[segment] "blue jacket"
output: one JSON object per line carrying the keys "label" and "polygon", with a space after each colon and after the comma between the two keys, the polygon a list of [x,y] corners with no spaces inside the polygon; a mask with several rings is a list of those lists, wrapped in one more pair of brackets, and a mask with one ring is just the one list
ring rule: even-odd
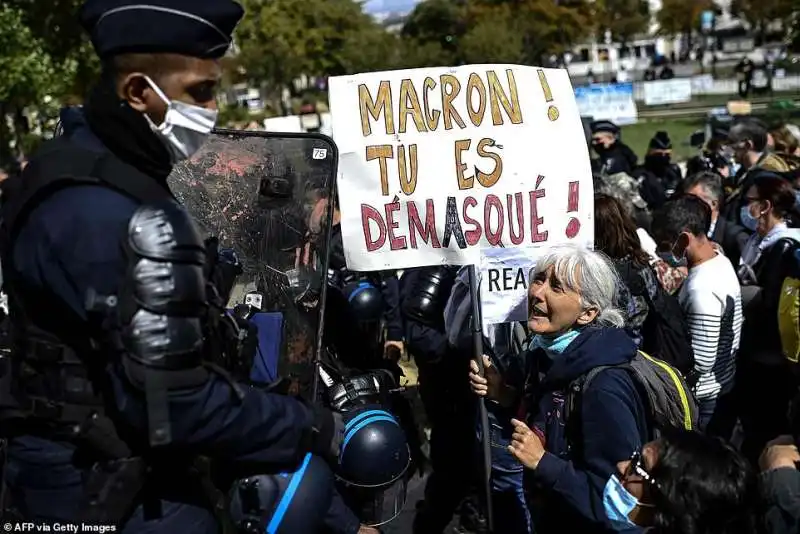
{"label": "blue jacket", "polygon": [[[616,463],[629,459],[648,439],[646,407],[629,372],[623,369],[607,369],[595,377],[567,424],[564,410],[565,394],[571,382],[597,366],[622,364],[631,360],[636,353],[636,346],[623,329],[589,327],[572,342],[564,353],[552,359],[539,349],[531,353],[529,382],[534,378],[537,404],[529,406],[532,428],[544,437],[546,453],[528,481],[535,482],[535,493],[544,504],[539,511],[544,525],[541,532],[610,532],[603,505],[603,490],[610,476],[617,471]],[[628,532],[640,532],[634,528]]]}

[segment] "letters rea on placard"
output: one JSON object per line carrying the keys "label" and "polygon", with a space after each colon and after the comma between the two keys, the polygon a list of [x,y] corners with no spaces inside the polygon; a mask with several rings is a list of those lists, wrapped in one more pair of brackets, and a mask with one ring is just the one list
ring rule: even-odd
{"label": "letters rea on placard", "polygon": [[488,290],[491,292],[514,291],[521,289],[527,289],[527,282],[525,273],[522,268],[507,268],[492,268],[488,270],[487,275]]}

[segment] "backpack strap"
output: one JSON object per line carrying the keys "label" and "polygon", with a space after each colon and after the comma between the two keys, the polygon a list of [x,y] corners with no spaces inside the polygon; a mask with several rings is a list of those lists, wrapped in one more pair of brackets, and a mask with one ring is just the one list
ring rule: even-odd
{"label": "backpack strap", "polygon": [[47,143],[38,156],[29,164],[3,209],[3,222],[8,245],[12,243],[23,223],[32,210],[43,201],[61,189],[83,185],[92,185],[103,186],[117,191],[143,204],[153,203],[174,198],[165,182],[160,182],[147,175],[108,152],[98,152],[78,146],[62,136]]}
{"label": "backpack strap", "polygon": [[575,379],[569,384],[564,406],[565,424],[569,421],[580,417],[579,412],[576,412],[582,400],[582,396],[596,376],[601,372],[609,368],[626,367],[628,364],[622,364],[618,365],[604,365],[593,368],[585,374],[581,375]]}
{"label": "backpack strap", "polygon": [[567,440],[568,446],[571,450],[578,444],[583,442],[580,438],[581,420],[581,408],[583,395],[588,389],[592,382],[602,371],[612,368],[629,368],[627,363],[615,365],[604,365],[593,368],[575,379],[569,384],[567,393],[564,402],[564,415],[565,433]]}

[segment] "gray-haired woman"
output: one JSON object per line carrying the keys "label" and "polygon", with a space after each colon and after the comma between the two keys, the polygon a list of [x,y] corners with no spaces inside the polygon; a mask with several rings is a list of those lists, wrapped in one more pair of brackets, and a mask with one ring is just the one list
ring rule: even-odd
{"label": "gray-haired woman", "polygon": [[[638,349],[623,329],[625,317],[614,305],[621,282],[608,258],[601,253],[574,246],[559,246],[551,249],[538,261],[529,286],[529,326],[534,334],[527,360],[528,366],[514,377],[513,372],[502,378],[495,367],[488,365],[485,379],[478,376],[474,367],[470,378],[474,392],[509,406],[522,395],[526,398],[528,424],[515,420],[510,452],[534,473],[530,480],[536,483],[533,515],[537,518],[537,532],[639,532],[627,515],[639,504],[616,480],[616,465],[649,440],[645,405],[628,370],[615,367],[631,361]],[[565,400],[578,379],[597,367],[605,367],[576,399],[572,410],[565,409]]]}

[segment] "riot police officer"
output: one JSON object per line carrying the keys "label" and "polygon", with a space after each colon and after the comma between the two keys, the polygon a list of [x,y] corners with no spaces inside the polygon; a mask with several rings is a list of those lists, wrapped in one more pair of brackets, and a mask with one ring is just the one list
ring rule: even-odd
{"label": "riot police officer", "polygon": [[[396,273],[387,271],[364,273],[352,273],[347,268],[344,250],[338,205],[338,200],[334,200],[333,226],[331,236],[330,268],[333,272],[333,278],[340,281],[343,289],[347,282],[354,277],[367,281],[379,291],[382,298],[382,322],[385,332],[385,336],[380,351],[388,362],[389,366],[395,366],[404,349],[403,336],[403,323],[400,311],[400,300],[399,281]],[[355,366],[365,368],[383,367],[381,363],[363,364],[359,362]]]}
{"label": "riot police officer", "polygon": [[651,140],[643,164],[635,169],[632,174],[640,183],[639,188],[640,195],[647,204],[649,209],[654,210],[659,209],[679,188],[683,177],[681,169],[672,162],[672,144],[667,131],[658,131]]}
{"label": "riot police officer", "polygon": [[637,157],[629,147],[621,141],[621,132],[619,127],[610,121],[600,120],[592,122],[590,126],[592,134],[592,146],[599,158],[600,172],[605,175],[611,175],[619,173],[631,173],[637,163]]}
{"label": "riot police officer", "polygon": [[[172,197],[165,181],[174,164],[195,154],[214,126],[217,114],[215,92],[221,76],[219,60],[231,45],[231,33],[244,12],[233,0],[153,0],[144,4],[126,0],[87,0],[79,15],[103,64],[103,77],[82,108],[64,113],[64,133],[40,149],[3,205],[2,256],[5,288],[9,295],[13,351],[12,368],[1,399],[4,432],[14,432],[8,448],[8,484],[15,507],[28,519],[68,522],[85,517],[127,523],[125,531],[170,531],[216,532],[221,502],[194,457],[222,458],[233,471],[246,473],[250,465],[272,472],[299,467],[308,451],[330,458],[337,456],[343,428],[339,416],[293,399],[241,386],[201,358],[206,322],[204,275],[211,261],[188,214]],[[359,532],[358,519],[335,498],[326,522],[334,532]],[[107,311],[118,305],[114,323]]]}
{"label": "riot police officer", "polygon": [[430,460],[432,471],[426,483],[424,501],[419,504],[414,523],[414,533],[442,533],[460,507],[462,527],[474,532],[473,515],[468,508],[468,498],[472,489],[474,472],[469,468],[475,464],[472,454],[474,440],[475,402],[469,397],[468,386],[459,372],[469,365],[470,349],[465,351],[449,342],[445,329],[445,308],[450,298],[458,268],[447,266],[434,266],[406,270],[401,280],[401,309],[404,322],[406,344],[419,369],[420,395],[431,427],[430,446]]}

